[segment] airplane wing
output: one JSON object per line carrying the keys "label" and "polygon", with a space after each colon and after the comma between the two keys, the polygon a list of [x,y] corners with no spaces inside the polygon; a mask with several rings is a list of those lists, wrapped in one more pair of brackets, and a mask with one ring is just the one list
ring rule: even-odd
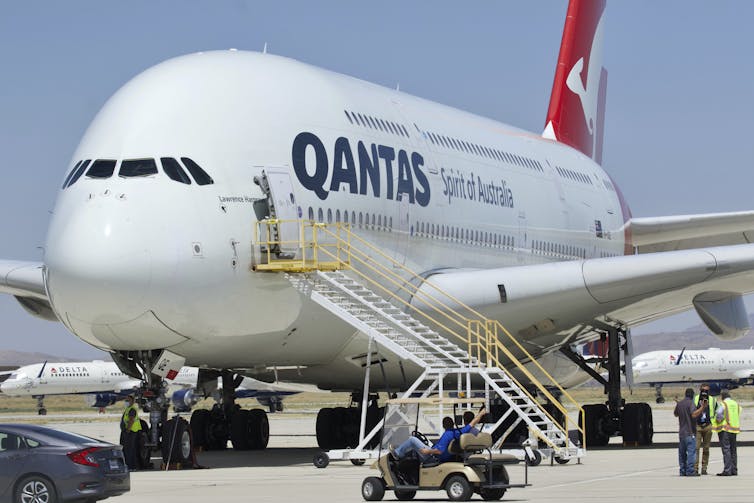
{"label": "airplane wing", "polygon": [[676,250],[693,249],[703,247],[742,244],[754,242],[754,211],[704,214],[643,218],[632,218],[628,224],[631,232],[631,240],[640,253],[647,253]]}
{"label": "airplane wing", "polygon": [[44,281],[43,264],[39,262],[31,262],[0,260],[0,293],[13,295],[20,304],[32,315],[51,321],[59,321],[51,307],[47,295]]}
{"label": "airplane wing", "polygon": [[[495,269],[441,273],[430,277],[431,283],[488,317],[497,320],[514,331],[513,335],[528,345],[527,349],[535,355],[555,350],[565,345],[594,339],[596,325],[603,324],[630,326],[647,322],[695,307],[709,327],[719,329],[716,333],[720,338],[734,339],[748,332],[748,322],[741,295],[754,291],[754,244],[710,248],[584,260]],[[421,290],[430,290],[425,284]]]}

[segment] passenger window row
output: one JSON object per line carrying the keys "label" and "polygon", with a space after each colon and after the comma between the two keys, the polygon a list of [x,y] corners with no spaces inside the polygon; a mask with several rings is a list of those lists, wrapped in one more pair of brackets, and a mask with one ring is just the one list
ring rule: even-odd
{"label": "passenger window row", "polygon": [[369,115],[344,110],[345,115],[350,123],[375,130],[408,138],[410,137],[407,129],[402,125],[391,121],[373,117]]}
{"label": "passenger window row", "polygon": [[556,166],[556,170],[561,177],[569,179],[575,181],[587,184],[594,185],[590,177],[580,172]]}
{"label": "passenger window row", "polygon": [[532,243],[532,249],[533,253],[537,254],[563,257],[572,259],[575,258],[586,258],[587,254],[586,249],[577,246],[539,240],[534,240]]}
{"label": "passenger window row", "polygon": [[[163,171],[171,180],[188,185],[193,183],[186,172],[186,169],[197,185],[209,185],[214,183],[213,178],[194,161],[187,157],[180,157],[180,163],[177,159],[170,157],[162,157],[160,161]],[[93,163],[91,159],[78,161],[65,180],[62,187],[64,189],[71,186],[79,180],[85,172],[87,178],[98,179],[108,179],[114,175],[118,161],[110,159],[96,159]],[[158,169],[156,160],[152,158],[130,159],[121,161],[117,176],[123,178],[129,178],[146,177],[158,175]]]}
{"label": "passenger window row", "polygon": [[325,223],[340,223],[349,224],[354,227],[364,228],[392,232],[393,221],[391,217],[371,213],[359,212],[343,210],[342,214],[338,208],[334,213],[331,209],[324,210],[321,208],[317,209],[316,218],[314,208],[309,207],[308,212],[309,220]]}
{"label": "passenger window row", "polygon": [[432,132],[424,132],[424,134],[434,145],[486,158],[500,162],[504,162],[537,171],[543,173],[544,169],[540,162],[533,159],[471,142]]}
{"label": "passenger window row", "polygon": [[514,249],[515,245],[515,240],[514,236],[509,235],[454,226],[424,222],[419,222],[416,224],[417,230],[417,235],[423,237],[442,239],[447,239],[453,241],[481,246],[485,246]]}
{"label": "passenger window row", "polygon": [[615,188],[612,183],[608,180],[603,178],[603,183],[606,189],[610,191],[615,192]]}

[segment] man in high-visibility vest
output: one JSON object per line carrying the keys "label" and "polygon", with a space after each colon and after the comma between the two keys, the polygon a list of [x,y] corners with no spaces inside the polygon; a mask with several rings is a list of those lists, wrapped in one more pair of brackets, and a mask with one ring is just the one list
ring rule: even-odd
{"label": "man in high-visibility vest", "polygon": [[716,400],[709,395],[710,386],[707,382],[700,385],[700,392],[694,398],[694,406],[699,408],[700,400],[708,400],[708,406],[696,420],[696,459],[694,467],[694,471],[699,473],[700,457],[701,459],[701,475],[706,475],[708,466],[710,445],[713,431],[712,424],[716,409]]}
{"label": "man in high-visibility vest", "polygon": [[737,475],[737,436],[740,431],[740,407],[738,403],[730,397],[730,391],[724,388],[721,393],[720,400],[716,413],[716,426],[719,430],[719,434],[720,442],[723,454],[724,468],[722,472],[717,474],[719,476],[733,476]]}
{"label": "man in high-visibility vest", "polygon": [[126,407],[120,421],[121,432],[121,443],[123,446],[123,452],[126,463],[130,470],[140,468],[139,463],[138,448],[137,450],[138,434],[142,429],[136,406],[134,404],[134,399],[133,395],[129,395],[126,399]]}

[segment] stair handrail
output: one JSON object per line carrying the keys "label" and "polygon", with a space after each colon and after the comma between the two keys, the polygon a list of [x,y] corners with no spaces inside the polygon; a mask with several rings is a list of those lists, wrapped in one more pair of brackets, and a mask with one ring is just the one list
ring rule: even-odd
{"label": "stair handrail", "polygon": [[[567,437],[570,419],[566,408],[550,392],[500,340],[498,335],[501,330],[543,375],[581,412],[582,425],[575,424],[577,429],[585,440],[584,429],[585,415],[581,406],[529,353],[499,321],[490,319],[438,287],[350,230],[350,225],[339,222],[328,224],[307,220],[290,220],[268,219],[256,222],[259,226],[266,225],[268,241],[257,241],[257,245],[266,244],[268,263],[283,262],[272,257],[271,252],[275,246],[293,241],[271,240],[271,226],[286,223],[300,223],[299,244],[301,258],[287,261],[291,263],[298,263],[301,270],[319,269],[321,252],[335,260],[327,263],[327,269],[337,268],[348,269],[379,289],[396,299],[412,311],[421,315],[468,345],[470,366],[473,355],[473,347],[477,347],[477,362],[505,370],[498,355],[500,351],[523,373],[564,416],[566,425],[562,426],[543,408],[543,412]],[[400,297],[396,293],[354,267],[354,262],[358,262],[412,297],[420,299],[425,305],[465,330],[465,337],[433,318],[425,311]],[[404,271],[411,279],[419,280],[419,285],[415,285],[384,265],[373,259],[371,255],[353,246],[355,241],[383,258],[396,269]],[[470,318],[420,288],[423,284],[475,316],[478,320]],[[483,321],[484,345],[479,342],[472,346],[471,324],[475,321]],[[505,373],[536,403],[535,398],[511,374]],[[319,232],[334,239],[336,243],[321,243]],[[312,241],[306,241],[306,227],[312,228]],[[307,263],[306,249],[312,249],[313,258]],[[259,233],[255,227],[254,237],[258,240]],[[329,227],[335,227],[337,232],[333,232]],[[436,303],[443,308],[438,308],[432,302]],[[334,254],[330,249],[335,248]]]}

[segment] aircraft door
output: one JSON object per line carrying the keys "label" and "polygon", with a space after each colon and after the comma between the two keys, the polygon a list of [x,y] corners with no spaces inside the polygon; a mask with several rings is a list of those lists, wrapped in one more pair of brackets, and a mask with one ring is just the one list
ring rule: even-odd
{"label": "aircraft door", "polygon": [[410,223],[409,214],[410,210],[409,197],[405,194],[398,194],[399,200],[399,204],[398,221],[397,230],[394,234],[397,240],[394,259],[400,263],[405,265],[406,256],[410,231]]}
{"label": "aircraft door", "polygon": [[720,356],[719,368],[720,369],[718,370],[723,372],[728,370],[728,365],[724,356]]}
{"label": "aircraft door", "polygon": [[518,219],[518,234],[516,242],[515,247],[517,251],[516,255],[519,263],[524,263],[526,259],[524,255],[526,251],[528,238],[527,231],[527,224],[526,215],[524,211],[520,211]]}
{"label": "aircraft door", "polygon": [[274,230],[278,235],[273,237],[281,242],[280,249],[276,251],[281,258],[294,258],[299,250],[299,226],[298,221],[301,217],[299,208],[297,204],[289,171],[283,168],[268,168],[262,171],[262,179],[257,181],[267,196],[268,218],[286,221],[277,225]]}

